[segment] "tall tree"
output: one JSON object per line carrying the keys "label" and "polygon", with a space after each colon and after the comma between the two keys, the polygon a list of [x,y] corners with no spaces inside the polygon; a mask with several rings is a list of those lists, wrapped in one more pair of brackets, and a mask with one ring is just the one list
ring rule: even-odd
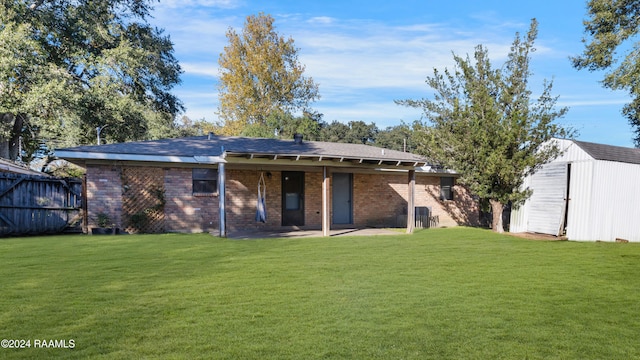
{"label": "tall tree", "polygon": [[[584,39],[585,49],[582,55],[572,58],[574,67],[581,69],[585,68],[591,71],[610,69],[605,75],[602,83],[604,87],[616,90],[623,89],[627,90],[632,98],[631,102],[623,107],[622,112],[629,122],[635,129],[634,139],[636,147],[640,147],[640,44],[637,39],[640,29],[640,0],[592,0],[587,3],[589,16],[588,20],[584,21],[585,31],[589,37]],[[616,53],[619,49],[625,51],[624,59],[616,58]]]}
{"label": "tall tree", "polygon": [[537,23],[534,18],[525,39],[516,34],[506,63],[498,69],[492,69],[487,49],[480,45],[476,47],[474,55],[475,63],[468,57],[463,58],[454,54],[456,66],[453,72],[445,69],[443,74],[435,68],[433,77],[427,77],[427,82],[435,91],[434,99],[410,100],[398,101],[399,104],[423,108],[428,121],[418,127],[419,151],[446,167],[461,172],[459,182],[480,197],[489,201],[493,213],[492,228],[497,232],[503,232],[502,214],[505,203],[511,202],[516,206],[530,195],[530,191],[521,189],[524,175],[534,172],[543,164],[557,156],[559,149],[548,140],[555,136],[566,136],[570,131],[553,122],[566,113],[567,108],[554,109],[557,97],[551,97],[552,83],[545,81],[542,93],[534,103],[531,98],[531,91],[527,88],[530,71],[530,57],[537,34]]}
{"label": "tall tree", "polygon": [[305,68],[298,60],[298,51],[292,38],[286,39],[277,33],[274,26],[274,20],[271,15],[260,14],[248,16],[241,35],[230,28],[226,35],[229,42],[218,60],[221,73],[219,87],[219,116],[225,122],[224,133],[228,135],[239,135],[247,125],[266,125],[267,117],[274,113],[292,113],[298,111],[309,111],[309,104],[319,98],[318,87],[311,78],[303,76]]}
{"label": "tall tree", "polygon": [[175,84],[179,83],[180,67],[173,55],[173,46],[168,36],[147,22],[154,0],[124,0],[102,1],[78,0],[6,0],[0,5],[0,155],[15,158],[18,154],[19,138],[32,140],[31,148],[38,148],[41,143],[47,142],[51,145],[71,145],[96,142],[96,127],[104,127],[103,138],[115,142],[169,136],[174,130],[174,117],[183,109],[180,101],[169,92]]}

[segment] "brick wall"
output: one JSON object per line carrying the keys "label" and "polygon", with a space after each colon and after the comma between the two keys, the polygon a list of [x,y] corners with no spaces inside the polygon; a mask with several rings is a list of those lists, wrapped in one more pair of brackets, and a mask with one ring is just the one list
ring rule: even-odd
{"label": "brick wall", "polygon": [[268,172],[264,170],[264,177],[266,188],[266,209],[267,219],[266,223],[256,222],[255,218],[257,205],[257,187],[261,171],[249,170],[226,170],[226,176],[227,180],[226,185],[226,210],[227,227],[230,231],[237,230],[253,230],[269,228],[280,226],[281,222],[280,212],[280,172],[275,171],[271,171],[271,177],[268,176]]}
{"label": "brick wall", "polygon": [[[398,215],[407,215],[408,175],[404,174],[393,175],[389,174],[378,175],[362,174],[354,174],[354,225],[359,226],[399,226],[404,220]],[[439,200],[440,190],[440,176],[416,176],[415,197],[415,206],[426,206],[432,208],[432,214],[439,217],[439,226],[474,225],[479,225],[479,206],[469,193],[461,186],[454,186],[454,200],[448,201]]]}
{"label": "brick wall", "polygon": [[[219,215],[218,211],[219,201],[217,196],[193,196],[192,191],[192,170],[188,168],[166,168],[159,172],[154,168],[149,168],[164,177],[160,181],[164,183],[165,197],[165,231],[194,232],[209,232],[218,229]],[[95,219],[98,213],[106,213],[118,227],[123,227],[122,208],[123,193],[122,180],[122,167],[117,167],[97,165],[89,165],[87,169],[87,206],[89,217],[89,227],[97,226]]]}
{"label": "brick wall", "polygon": [[[261,171],[250,170],[226,169],[227,227],[228,231],[272,229],[280,227],[282,219],[281,171],[265,171],[267,223],[255,222],[258,180]],[[402,222],[397,216],[407,215],[408,174],[370,174],[354,173],[353,178],[353,220],[355,226],[398,226]],[[194,196],[192,192],[192,170],[188,168],[172,168],[163,168],[163,178],[165,193],[165,229],[169,231],[192,232],[209,232],[218,230],[219,212],[219,196]],[[454,186],[454,201],[440,201],[440,178],[436,176],[416,176],[415,206],[431,206],[433,215],[439,216],[441,226],[454,226],[460,224],[477,225],[479,221],[479,210],[477,202],[460,186]],[[121,168],[109,166],[87,166],[87,202],[90,226],[95,226],[95,215],[101,212],[107,213],[118,226],[122,226],[122,193]],[[305,228],[321,228],[322,214],[322,172],[305,172]]]}
{"label": "brick wall", "polygon": [[174,232],[212,232],[219,228],[219,200],[218,196],[194,196],[192,186],[192,168],[164,168],[165,204],[165,227],[167,231]]}
{"label": "brick wall", "polygon": [[98,227],[97,220],[98,214],[103,213],[109,216],[111,222],[118,227],[122,227],[122,220],[121,216],[122,210],[122,193],[121,168],[114,166],[88,166],[86,171],[87,181],[87,202],[88,222],[89,228]]}
{"label": "brick wall", "polygon": [[307,227],[321,229],[322,225],[322,185],[323,177],[321,172],[307,172],[305,175],[305,226]]}
{"label": "brick wall", "polygon": [[453,200],[440,200],[440,176],[416,176],[415,199],[415,205],[431,207],[433,215],[439,216],[439,226],[444,227],[449,227],[459,225],[464,225],[475,226],[479,225],[480,209],[478,203],[464,187],[455,184],[453,189],[454,193]]}
{"label": "brick wall", "polygon": [[377,175],[355,173],[353,177],[353,217],[354,225],[359,226],[378,226],[391,227],[396,226],[398,219],[398,215],[406,214],[407,202],[407,174],[400,175],[376,174]]}

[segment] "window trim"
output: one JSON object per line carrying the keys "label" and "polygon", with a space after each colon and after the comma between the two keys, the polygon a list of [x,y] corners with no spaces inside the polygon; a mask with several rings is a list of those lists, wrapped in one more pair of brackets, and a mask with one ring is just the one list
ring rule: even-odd
{"label": "window trim", "polygon": [[[218,196],[218,168],[192,168],[192,177],[191,181],[192,189],[192,196],[197,197],[213,197]],[[215,190],[213,192],[205,191],[195,192],[196,185],[196,181],[201,182],[213,182],[215,186],[214,187]],[[205,171],[208,173],[212,172],[216,175],[208,174],[210,175],[198,175],[195,173],[199,171]]]}
{"label": "window trim", "polygon": [[455,177],[449,176],[440,176],[440,201],[454,201],[454,195]]}

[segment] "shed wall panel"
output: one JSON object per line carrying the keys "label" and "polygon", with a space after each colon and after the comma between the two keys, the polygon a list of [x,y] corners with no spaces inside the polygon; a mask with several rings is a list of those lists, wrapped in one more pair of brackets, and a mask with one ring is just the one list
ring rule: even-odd
{"label": "shed wall panel", "polygon": [[559,234],[564,214],[567,179],[567,163],[563,162],[554,162],[545,165],[532,176],[531,181],[531,188],[533,192],[530,199],[529,215],[527,229],[532,232],[554,235]]}
{"label": "shed wall panel", "polygon": [[571,162],[590,161],[594,159],[590,155],[571,140],[556,140],[563,151],[553,162]]}
{"label": "shed wall panel", "polygon": [[[577,224],[585,222],[580,216],[590,209],[587,207],[582,207],[582,204],[591,202],[589,192],[591,187],[591,183],[583,184],[581,180],[586,177],[590,178],[590,172],[591,167],[590,162],[594,160],[591,156],[570,140],[555,139],[562,152],[551,164],[560,163],[572,163],[571,186],[570,184],[571,191],[576,191],[581,194],[586,194],[573,197],[577,200],[569,203],[569,215],[568,224]],[[512,211],[510,221],[510,231],[515,233],[520,232],[531,232],[536,231],[534,223],[534,230],[530,226],[531,211],[533,204],[532,200],[530,197],[524,204]],[[527,176],[524,180],[522,188],[525,189],[528,187],[533,189],[532,180],[532,176]],[[576,234],[583,235],[583,229],[577,226],[573,230],[579,232]],[[571,220],[572,214],[576,214],[579,216]],[[574,171],[578,174],[574,177]],[[576,209],[571,211],[572,206]],[[535,205],[539,207],[543,205]],[[566,231],[569,232],[569,227]],[[576,167],[577,164],[581,164]]]}
{"label": "shed wall panel", "polygon": [[[510,220],[510,227],[509,231],[513,233],[528,232],[527,221],[529,215],[529,211],[531,202],[526,200],[524,203],[520,204],[520,206],[512,208]],[[531,185],[531,176],[526,176],[521,187],[523,190],[529,188]]]}
{"label": "shed wall panel", "polygon": [[591,206],[592,198],[593,176],[592,177],[594,160],[571,163],[571,179],[569,189],[569,202],[566,229],[566,237],[570,240],[588,240],[591,229],[592,208]]}
{"label": "shed wall panel", "polygon": [[594,164],[594,185],[592,209],[593,223],[591,240],[614,241],[618,238],[636,242],[640,242],[640,227],[638,219],[640,219],[640,191],[638,185],[640,178],[640,166],[632,164],[606,161],[599,161]]}

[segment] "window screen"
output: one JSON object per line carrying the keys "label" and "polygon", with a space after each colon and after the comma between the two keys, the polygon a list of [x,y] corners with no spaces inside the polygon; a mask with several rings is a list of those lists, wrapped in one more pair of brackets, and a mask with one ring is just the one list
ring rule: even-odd
{"label": "window screen", "polygon": [[454,178],[452,177],[441,177],[440,199],[443,200],[453,200],[453,194]]}
{"label": "window screen", "polygon": [[194,168],[192,171],[193,195],[211,195],[217,193],[217,183],[218,173],[217,169]]}

